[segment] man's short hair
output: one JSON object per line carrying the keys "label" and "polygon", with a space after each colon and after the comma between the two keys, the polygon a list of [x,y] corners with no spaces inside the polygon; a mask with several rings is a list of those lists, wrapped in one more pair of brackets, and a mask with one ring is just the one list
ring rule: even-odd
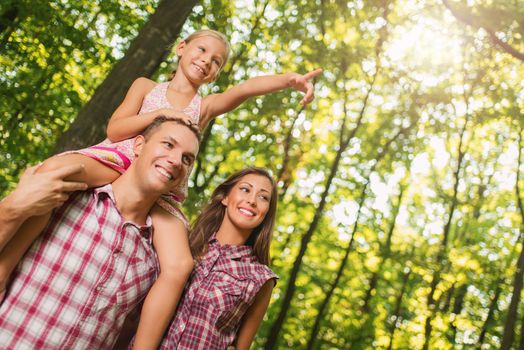
{"label": "man's short hair", "polygon": [[196,124],[184,119],[177,117],[168,117],[164,115],[159,115],[147,126],[141,134],[147,141],[151,135],[154,131],[156,129],[161,125],[166,122],[173,122],[186,127],[193,132],[199,143],[200,141],[200,132]]}

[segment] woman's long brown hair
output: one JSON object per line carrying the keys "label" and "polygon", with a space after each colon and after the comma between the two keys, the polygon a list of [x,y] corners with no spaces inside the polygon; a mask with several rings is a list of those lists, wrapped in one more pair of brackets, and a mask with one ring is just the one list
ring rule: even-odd
{"label": "woman's long brown hair", "polygon": [[268,211],[261,224],[254,229],[247,240],[246,245],[252,246],[254,254],[261,264],[269,265],[270,257],[270,245],[276,216],[277,196],[277,192],[276,185],[274,180],[266,169],[253,167],[248,167],[233,174],[215,189],[208,204],[204,208],[192,226],[189,236],[189,241],[192,254],[197,259],[203,256],[207,251],[209,238],[218,230],[223,220],[225,213],[225,207],[221,202],[230,192],[233,187],[246,175],[253,174],[264,176],[270,180],[272,187],[271,197]]}

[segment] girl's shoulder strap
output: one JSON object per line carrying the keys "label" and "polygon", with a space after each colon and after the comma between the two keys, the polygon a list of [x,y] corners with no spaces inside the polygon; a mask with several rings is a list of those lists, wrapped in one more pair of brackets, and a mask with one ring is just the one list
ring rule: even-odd
{"label": "girl's shoulder strap", "polygon": [[146,95],[143,100],[141,110],[140,108],[140,113],[144,113],[153,111],[157,109],[163,108],[167,108],[170,106],[168,102],[166,97],[166,93],[169,82],[164,82],[162,83],[157,83]]}
{"label": "girl's shoulder strap", "polygon": [[194,96],[187,107],[185,108],[184,109],[184,113],[191,117],[191,121],[196,124],[198,124],[200,119],[201,107],[202,101],[202,97],[198,93],[194,95]]}

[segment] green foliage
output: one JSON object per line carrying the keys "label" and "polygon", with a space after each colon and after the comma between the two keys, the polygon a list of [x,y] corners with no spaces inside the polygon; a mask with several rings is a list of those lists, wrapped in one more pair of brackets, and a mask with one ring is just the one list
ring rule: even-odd
{"label": "green foliage", "polygon": [[[482,329],[487,329],[483,348],[499,348],[512,287],[516,258],[522,249],[521,222],[515,191],[518,128],[524,124],[524,69],[522,63],[493,44],[482,30],[458,21],[440,1],[287,1],[233,2],[205,0],[195,7],[183,30],[183,36],[203,26],[218,29],[231,38],[233,56],[216,83],[202,90],[204,94],[223,90],[253,75],[289,71],[305,72],[320,66],[325,74],[316,80],[316,101],[299,115],[300,94],[289,90],[250,100],[214,122],[205,148],[201,152],[184,210],[193,219],[214,188],[228,174],[248,164],[268,167],[278,178],[281,192],[275,236],[272,247],[273,267],[280,277],[269,310],[255,340],[256,348],[262,348],[277,317],[302,238],[311,225],[342,139],[352,136],[342,156],[326,199],[326,205],[300,266],[295,293],[278,338],[280,348],[305,349],[320,306],[339,271],[341,275],[320,321],[313,349],[392,349],[421,348],[425,338],[424,323],[429,316],[432,327],[430,349],[463,349],[476,347]],[[157,1],[41,1],[7,1],[0,5],[0,136],[0,192],[7,193],[26,164],[45,159],[58,135],[65,130],[99,84],[155,8]],[[495,29],[500,38],[522,52],[522,0],[496,1],[449,2],[477,19],[479,25]],[[462,127],[467,120],[462,147],[464,156],[459,170],[455,204],[446,247],[442,245],[445,223],[451,212]],[[165,81],[177,62],[173,54],[162,65],[154,78]],[[435,306],[428,308],[427,297],[437,270],[439,278],[435,288]],[[487,321],[491,300],[498,292],[501,298]],[[349,253],[346,266],[340,265],[347,249]],[[286,158],[287,134],[292,134]],[[376,285],[370,289],[371,278],[376,278]],[[371,294],[364,312],[366,293]],[[519,318],[524,317],[521,304]]]}

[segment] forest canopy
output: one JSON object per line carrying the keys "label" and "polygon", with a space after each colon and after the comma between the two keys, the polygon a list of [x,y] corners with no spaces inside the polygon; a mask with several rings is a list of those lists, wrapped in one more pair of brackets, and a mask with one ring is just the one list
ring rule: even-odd
{"label": "forest canopy", "polygon": [[321,67],[325,72],[315,80],[315,101],[302,111],[299,105],[301,94],[290,90],[252,99],[213,122],[205,132],[184,210],[193,219],[216,185],[229,174],[248,164],[269,168],[279,183],[278,218],[272,246],[272,267],[280,277],[268,312],[255,341],[257,349],[524,349],[524,304],[521,300],[524,268],[524,0],[397,0],[179,1],[171,0],[4,0],[0,5],[0,195],[12,190],[23,170],[58,151],[93,144],[104,139],[106,122],[135,78],[142,76],[165,82],[177,64],[172,45],[198,28],[221,30],[231,41],[232,57],[217,81],[201,90],[203,95],[224,90],[252,76],[292,71],[302,73]]}

